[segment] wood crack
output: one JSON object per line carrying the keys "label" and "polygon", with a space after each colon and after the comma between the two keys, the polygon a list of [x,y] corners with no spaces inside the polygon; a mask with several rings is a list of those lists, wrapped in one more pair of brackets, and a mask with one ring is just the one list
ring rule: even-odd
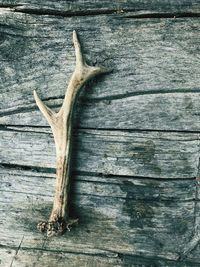
{"label": "wood crack", "polygon": [[55,169],[54,168],[50,168],[37,166],[33,166],[21,165],[17,164],[5,163],[1,162],[0,165],[1,168],[12,169],[27,171],[40,172],[46,173],[49,174],[53,174],[55,173]]}
{"label": "wood crack", "polygon": [[[96,128],[90,127],[86,127],[88,128],[82,127],[74,127],[74,133],[77,133],[77,131],[97,131],[101,132],[105,131],[106,132],[111,131],[109,132],[136,133],[149,133],[153,132],[158,133],[175,133],[196,134],[200,134],[200,131],[182,130],[175,130],[155,129],[150,129],[146,128],[141,129],[137,128],[123,128],[125,129],[117,128],[106,128],[102,127],[100,128],[94,127]],[[42,126],[30,125],[4,124],[0,124],[0,131],[17,132],[25,132],[45,134],[51,134],[50,129],[49,131],[47,130],[51,127],[43,125]],[[195,140],[199,140],[197,137],[196,139],[192,139],[193,141]],[[46,129],[43,131],[41,130]]]}
{"label": "wood crack", "polygon": [[[196,178],[197,177],[184,178],[178,177],[180,178],[162,178],[142,176],[121,175],[111,174],[107,174],[94,172],[76,171],[71,173],[74,175],[93,176],[107,178],[118,178],[125,179],[123,178],[136,179],[146,179],[150,180],[150,179],[158,181],[175,181],[179,180],[182,181],[191,180],[195,180]],[[4,163],[0,163],[0,167],[3,168],[14,170],[30,171],[40,173],[50,174],[54,174],[55,172],[55,168],[51,168],[36,166],[30,166],[14,164]],[[50,178],[52,177],[47,177]]]}
{"label": "wood crack", "polygon": [[[19,253],[19,249],[23,251],[43,251],[55,253],[66,253],[74,255],[83,255],[94,256],[107,257],[111,258],[112,257],[116,258],[118,256],[118,252],[107,250],[103,250],[99,249],[99,251],[99,252],[92,253],[86,252],[82,252],[84,251],[79,252],[68,250],[70,251],[66,250],[59,249],[53,250],[55,249],[49,249],[45,248],[45,243],[48,239],[49,238],[44,238],[42,243],[42,247],[41,248],[35,247],[28,248],[30,247],[24,247],[24,245],[22,249],[21,245],[23,240],[20,242],[20,247],[18,246],[17,250]],[[0,248],[12,249],[16,249],[16,247],[5,245],[0,245]],[[95,249],[96,252],[98,249]],[[24,240],[24,235],[23,238]]]}
{"label": "wood crack", "polygon": [[114,14],[123,15],[125,19],[126,18],[131,19],[131,18],[136,19],[162,18],[183,18],[200,17],[200,13],[198,12],[146,12],[142,10],[138,10],[137,8],[120,8],[108,9],[104,8],[100,9],[76,10],[70,10],[66,11],[53,9],[49,8],[33,7],[27,7],[26,5],[16,4],[9,4],[5,5],[1,3],[0,8],[8,8],[13,12],[24,13],[34,15],[43,16],[47,15],[54,16],[68,17],[89,16],[110,15]]}
{"label": "wood crack", "polygon": [[15,259],[17,255],[18,254],[24,239],[24,235],[23,235],[18,247],[17,246],[16,252],[12,259],[10,266],[11,267],[12,267]]}
{"label": "wood crack", "polygon": [[117,94],[112,96],[108,96],[96,98],[88,98],[82,101],[85,102],[89,102],[93,103],[93,102],[108,101],[118,100],[120,99],[132,97],[136,96],[149,95],[169,94],[173,94],[192,93],[200,93],[200,92],[199,88],[194,88],[192,89],[180,89],[174,90],[162,89],[162,91],[156,90],[151,90],[140,92],[130,92],[122,94]]}
{"label": "wood crack", "polygon": [[153,13],[146,13],[142,14],[130,15],[126,16],[126,18],[131,19],[131,18],[136,19],[140,19],[157,18],[171,18],[175,19],[180,18],[187,18],[196,17],[200,17],[200,13],[198,11],[197,13],[193,12],[178,12],[166,13],[168,12],[157,13],[151,12]]}

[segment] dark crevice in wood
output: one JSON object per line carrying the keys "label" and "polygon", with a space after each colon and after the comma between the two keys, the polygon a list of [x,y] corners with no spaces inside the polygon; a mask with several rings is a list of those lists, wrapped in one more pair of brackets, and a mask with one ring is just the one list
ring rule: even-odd
{"label": "dark crevice in wood", "polygon": [[20,5],[16,6],[14,5],[8,6],[10,5],[5,6],[1,6],[0,4],[0,9],[1,7],[6,8],[12,8],[11,12],[19,12],[34,15],[45,15],[58,16],[65,17],[84,16],[90,16],[105,15],[122,13],[127,12],[134,12],[137,10],[133,9],[125,9],[121,10],[115,9],[105,9],[79,10],[71,11],[73,10],[65,11],[52,9],[44,8],[31,8]]}
{"label": "dark crevice in wood", "polygon": [[[115,132],[135,133],[140,133],[147,132],[152,133],[150,132],[165,133],[171,133],[200,134],[200,131],[196,131],[192,130],[193,131],[187,130],[175,130],[155,129],[148,129],[142,128],[144,129],[132,128],[102,128],[104,127],[99,128],[95,127],[96,128],[90,127],[85,128],[83,127],[74,127],[74,133],[77,133],[77,131],[100,131],[104,132],[102,131],[108,132],[106,131]],[[45,129],[49,129],[51,128],[49,126],[41,125],[43,126],[31,125],[4,124],[0,124],[0,131],[21,132],[26,132],[46,134],[51,134],[51,133],[50,129],[49,131],[50,132],[42,131],[43,127]],[[32,129],[30,130],[26,129],[28,128]],[[38,130],[41,129],[41,131]]]}
{"label": "dark crevice in wood", "polygon": [[149,95],[166,94],[176,94],[181,93],[179,94],[186,93],[200,93],[200,89],[198,88],[195,88],[191,89],[185,89],[171,90],[165,89],[158,91],[160,90],[151,90],[140,92],[130,92],[122,94],[115,95],[102,97],[96,98],[92,98],[82,99],[82,102],[88,103],[87,102],[93,103],[95,102],[95,103],[103,101],[109,101],[118,100],[122,99],[136,96]]}
{"label": "dark crevice in wood", "polygon": [[157,13],[150,13],[131,15],[125,16],[125,18],[129,18],[127,19],[134,18],[140,19],[151,18],[187,18],[196,17],[200,17],[200,13],[188,12],[175,12],[170,13],[164,12],[159,13],[155,12]]}
{"label": "dark crevice in wood", "polygon": [[60,100],[58,99],[63,100],[65,96],[66,95],[58,95],[60,96],[55,96],[43,98],[42,101],[56,100]]}
{"label": "dark crevice in wood", "polygon": [[[197,177],[185,178],[160,178],[150,177],[138,176],[120,175],[110,174],[98,173],[92,172],[78,171],[74,171],[73,170],[72,175],[77,176],[77,175],[84,176],[91,176],[107,178],[111,178],[124,179],[124,178],[131,179],[146,179],[150,180],[150,179],[158,181],[179,181],[177,180],[184,181],[189,181],[197,179],[195,178]],[[55,174],[55,169],[53,168],[42,167],[36,166],[31,166],[19,165],[7,163],[0,163],[0,168],[10,169],[24,171],[30,171],[40,173],[51,174]],[[49,177],[47,178],[52,178],[50,177]]]}
{"label": "dark crevice in wood", "polygon": [[21,4],[6,4],[0,3],[0,8],[15,8],[21,6]]}
{"label": "dark crevice in wood", "polygon": [[29,14],[44,16],[44,15],[59,16],[64,17],[85,16],[93,16],[104,15],[117,14],[122,15],[133,12],[137,13],[135,14],[131,14],[125,17],[128,18],[140,19],[157,18],[183,18],[200,17],[200,13],[196,12],[171,12],[173,13],[167,12],[155,12],[149,13],[145,12],[145,10],[130,9],[104,9],[82,10],[70,11],[72,10],[67,11],[57,10],[45,8],[34,8],[17,5],[12,5],[2,6],[4,5],[0,6],[0,7],[4,7],[11,8],[13,12],[19,12]]}
{"label": "dark crevice in wood", "polygon": [[42,173],[48,173],[46,174],[51,173],[55,173],[55,169],[54,168],[50,168],[35,166],[31,166],[19,165],[7,163],[0,163],[0,167],[2,168],[11,169],[27,171],[30,171]]}
{"label": "dark crevice in wood", "polygon": [[[46,126],[42,127],[36,126],[31,126],[31,130],[30,130],[26,128],[30,128],[30,126],[14,125],[16,126],[4,125],[0,125],[0,131],[15,132],[20,132],[33,133],[44,134],[48,134],[52,135],[51,131],[49,129],[49,132],[43,131],[42,132],[42,128],[48,129],[50,128],[49,126],[45,127]],[[8,128],[11,127],[13,128]]]}
{"label": "dark crevice in wood", "polygon": [[[96,98],[82,98],[82,103],[88,104],[97,103],[105,101],[109,102],[113,101],[127,98],[137,96],[147,95],[170,94],[195,93],[199,94],[200,92],[199,88],[194,88],[192,89],[182,89],[171,91],[173,90],[164,89],[161,91],[155,90],[151,90],[140,92],[130,92],[122,94],[115,95],[102,97]],[[34,103],[29,106],[23,107],[16,107],[15,109],[8,111],[1,111],[0,113],[0,117],[10,116],[13,115],[21,113],[26,113],[38,110]],[[62,100],[63,99],[63,95],[59,95],[61,96],[55,96],[47,98],[41,99],[44,101],[58,100]],[[52,104],[54,105],[49,105],[50,108],[56,108],[60,107],[60,104]]]}
{"label": "dark crevice in wood", "polygon": [[15,254],[12,259],[10,266],[11,267],[13,266],[14,261],[17,256],[18,253],[21,248],[22,242],[23,244],[24,236],[25,235],[23,235],[18,247],[17,248]]}
{"label": "dark crevice in wood", "polygon": [[[48,249],[43,247],[39,248],[30,247],[32,248],[24,247],[24,246],[20,248],[22,251],[40,251],[56,253],[65,253],[75,255],[82,255],[93,256],[106,257],[110,258],[112,257],[116,258],[117,255],[118,257],[118,252],[113,251],[105,250],[102,252],[96,253],[82,252],[84,251],[79,252],[71,251],[70,249],[70,251],[59,249],[61,250],[55,249],[57,250],[52,249]],[[0,244],[0,248],[9,249],[18,249],[14,246],[9,246]],[[45,243],[46,239],[46,238],[44,238],[43,240]]]}
{"label": "dark crevice in wood", "polygon": [[[18,129],[8,128],[11,126],[5,125],[0,125],[0,131],[15,132],[19,132],[19,133],[23,132],[30,133],[48,134],[51,134],[52,136],[51,132],[47,133],[48,132],[43,132],[42,129],[44,127],[36,127],[38,126],[34,127],[34,125],[32,130],[28,130],[27,128],[29,127],[25,126],[22,126],[22,128],[21,129],[17,128]],[[35,130],[37,129],[41,129],[41,131]],[[14,126],[17,127],[21,127],[21,124],[20,126]],[[23,128],[27,127],[26,128],[26,129]],[[48,126],[47,130],[49,128]]]}
{"label": "dark crevice in wood", "polygon": [[[20,113],[26,113],[31,112],[37,110],[38,110],[38,108],[34,102],[33,101],[33,105],[31,102],[30,106],[20,107],[15,107],[17,108],[9,111],[2,112],[0,113],[0,117],[8,116],[13,115]],[[53,97],[43,98],[42,101],[46,102],[46,101],[63,99],[65,97],[61,96],[55,96]],[[61,106],[59,105],[53,104],[55,105],[49,105],[50,108],[57,108]]]}
{"label": "dark crevice in wood", "polygon": [[86,130],[93,131],[91,130],[98,131],[105,131],[122,132],[128,132],[132,133],[137,132],[150,132],[167,133],[182,133],[189,134],[187,133],[194,134],[199,134],[200,132],[200,131],[196,131],[182,130],[175,130],[153,129],[148,129],[142,128],[144,129],[133,128],[135,129],[131,128],[127,129],[127,128],[122,129],[116,128],[93,128],[91,127],[85,128],[82,127],[77,129],[82,130]]}
{"label": "dark crevice in wood", "polygon": [[111,178],[124,179],[124,178],[131,179],[135,179],[150,180],[150,179],[158,181],[179,181],[177,180],[184,181],[189,181],[197,179],[195,177],[187,178],[157,178],[151,177],[137,176],[121,175],[109,174],[99,173],[91,172],[81,171],[77,171],[73,173],[76,175],[85,176],[91,176],[107,178]]}
{"label": "dark crevice in wood", "polygon": [[[47,126],[43,125],[45,126],[33,125],[22,125],[18,124],[20,125],[14,124],[15,125],[11,124],[0,124],[0,130],[4,131],[8,131],[15,130],[15,127],[17,132],[18,128],[21,128],[21,131],[23,128],[25,132],[27,128],[29,128],[33,129],[33,131],[30,132],[34,132],[34,128],[35,129],[50,129],[50,126]],[[11,129],[12,128],[14,129]]]}

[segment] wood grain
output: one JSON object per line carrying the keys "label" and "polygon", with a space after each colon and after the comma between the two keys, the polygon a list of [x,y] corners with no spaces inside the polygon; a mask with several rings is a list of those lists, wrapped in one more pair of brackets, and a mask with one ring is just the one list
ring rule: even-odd
{"label": "wood grain", "polygon": [[157,12],[159,14],[170,12],[172,13],[179,12],[184,14],[184,12],[193,12],[195,13],[199,11],[199,1],[183,0],[158,1],[154,0],[148,1],[141,0],[143,1],[134,0],[124,1],[116,0],[111,3],[110,1],[106,0],[101,1],[97,0],[93,1],[87,0],[80,0],[76,1],[70,0],[66,1],[62,0],[57,1],[53,0],[45,2],[36,0],[28,0],[24,1],[18,0],[1,0],[1,6],[14,8],[15,11],[20,11],[32,13],[36,12],[40,13],[44,12],[52,14],[63,15],[87,15],[99,13],[99,14],[113,12],[124,12],[131,11],[145,13]]}
{"label": "wood grain", "polygon": [[[192,178],[197,177],[199,161],[199,136],[191,134],[151,132],[133,132],[111,131],[87,130],[81,130],[74,134],[74,153],[72,157],[72,165],[74,171],[89,172],[98,173],[104,175],[115,175],[144,177],[161,178]],[[0,131],[1,137],[0,151],[1,163],[7,164],[27,166],[35,168],[55,168],[55,151],[53,138],[51,133],[14,131],[16,130],[6,131]]]}
{"label": "wood grain", "polygon": [[[73,194],[72,202],[74,211],[80,219],[80,223],[78,227],[67,233],[63,237],[51,239],[42,238],[41,234],[37,232],[36,227],[38,220],[43,220],[50,211],[52,203],[51,189],[48,191],[50,187],[46,186],[46,192],[42,194],[38,194],[38,189],[32,188],[32,194],[24,192],[3,191],[0,198],[2,211],[1,222],[2,227],[0,229],[1,243],[10,247],[18,247],[23,237],[22,249],[43,249],[51,251],[55,251],[85,253],[89,253],[94,255],[101,254],[105,256],[115,257],[116,253],[135,255],[141,254],[145,257],[152,257],[156,255],[161,258],[175,260],[184,249],[185,243],[189,242],[193,230],[195,201],[183,199],[170,200],[170,197],[165,199],[153,196],[151,200],[148,197],[148,187],[143,188],[143,199],[136,198],[139,193],[132,195],[130,191],[130,181],[121,186],[122,190],[127,190],[127,195],[125,198],[109,196],[100,196],[94,193],[85,194],[82,192]],[[184,192],[184,187],[177,186],[182,194],[188,194]],[[114,189],[117,185],[109,186],[109,182],[107,188]],[[133,181],[132,189],[134,185],[138,181]],[[29,179],[33,180],[36,178],[30,176]],[[9,178],[11,181],[12,175]]]}
{"label": "wood grain", "polygon": [[[121,266],[146,267],[155,266],[198,267],[199,263],[200,210],[199,171],[199,109],[200,80],[199,45],[200,41],[199,30],[199,1],[109,1],[35,1],[1,0],[0,5],[0,103],[0,212],[0,267],[50,266]],[[55,154],[52,134],[37,109],[33,99],[32,92],[35,88],[46,104],[56,110],[61,106],[68,81],[73,70],[75,61],[71,38],[73,29],[78,31],[88,62],[94,65],[101,64],[113,68],[113,72],[89,83],[81,96],[76,112],[73,146],[74,146],[72,179],[71,214],[80,219],[79,225],[61,238],[48,239],[36,231],[37,222],[49,216],[52,206],[55,178]]]}
{"label": "wood grain", "polygon": [[5,10],[0,17],[2,39],[0,56],[3,65],[0,71],[1,83],[0,91],[2,102],[0,113],[0,124],[47,126],[46,121],[40,116],[33,99],[32,92],[35,88],[46,104],[52,107],[59,107],[62,102],[66,88],[66,82],[74,69],[74,53],[71,41],[72,30],[77,29],[84,44],[84,49],[90,63],[96,63],[113,67],[113,73],[87,86],[80,101],[76,121],[77,127],[92,128],[168,130],[183,131],[199,131],[199,113],[200,105],[198,100],[199,96],[199,67],[198,48],[200,40],[198,33],[199,23],[199,18],[188,18],[186,23],[185,19],[131,19],[126,15],[92,16],[69,18],[63,18],[51,16],[37,16],[20,13],[15,13]]}

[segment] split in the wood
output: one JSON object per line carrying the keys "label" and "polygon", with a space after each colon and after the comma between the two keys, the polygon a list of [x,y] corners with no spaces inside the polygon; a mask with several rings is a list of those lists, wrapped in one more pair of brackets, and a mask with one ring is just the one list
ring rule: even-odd
{"label": "split in the wood", "polygon": [[73,112],[76,100],[82,86],[90,79],[97,75],[110,72],[110,70],[104,67],[90,66],[86,63],[82,53],[80,44],[75,31],[73,31],[73,41],[75,49],[76,61],[76,66],[69,83],[62,106],[58,113],[55,112],[45,105],[34,90],[34,95],[36,103],[51,127],[55,141],[56,151],[56,180],[55,193],[52,212],[48,221],[39,223],[38,225],[38,229],[43,232],[47,231],[47,236],[52,236],[61,234],[70,229],[72,225],[78,222],[78,219],[70,219],[69,214],[69,208],[70,170],[71,150],[72,128]]}

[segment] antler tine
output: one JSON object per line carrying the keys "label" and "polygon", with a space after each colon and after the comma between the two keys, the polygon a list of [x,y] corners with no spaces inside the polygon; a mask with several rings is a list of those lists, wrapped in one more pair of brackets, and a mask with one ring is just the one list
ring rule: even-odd
{"label": "antler tine", "polygon": [[34,96],[36,103],[38,106],[40,110],[44,116],[47,120],[51,127],[53,127],[53,119],[52,119],[55,114],[55,112],[45,105],[42,101],[37,94],[37,93],[34,89],[33,94],[34,92]]}
{"label": "antler tine", "polygon": [[107,68],[102,67],[90,66],[85,62],[77,35],[75,31],[73,31],[73,41],[75,49],[76,63],[75,69],[70,79],[62,106],[59,112],[55,113],[42,102],[35,91],[34,92],[35,100],[39,108],[51,126],[55,142],[56,150],[56,182],[54,199],[52,211],[48,222],[43,222],[38,224],[38,229],[47,232],[47,236],[51,236],[61,234],[73,224],[78,221],[69,219],[69,205],[68,200],[70,173],[71,144],[73,109],[79,90],[86,81],[99,74],[110,72]]}
{"label": "antler tine", "polygon": [[84,65],[85,61],[81,50],[81,46],[79,41],[78,38],[77,34],[75,30],[73,30],[73,43],[75,48],[76,64],[77,67],[82,67],[80,66]]}
{"label": "antler tine", "polygon": [[69,103],[69,99],[71,99],[74,94],[89,80],[98,75],[111,72],[112,70],[105,67],[99,66],[91,66],[87,64],[85,60],[82,52],[81,47],[76,31],[74,29],[73,34],[73,42],[75,50],[76,62],[75,70],[74,71],[70,79],[65,96],[62,107],[60,111],[61,114],[63,110],[65,114],[69,112],[69,108],[70,106],[70,110],[73,105],[75,100],[76,100],[76,97],[73,98],[74,101],[71,101],[70,105]]}
{"label": "antler tine", "polygon": [[73,34],[73,42],[75,49],[76,63],[76,67],[75,71],[78,67],[80,70],[81,66],[83,68],[90,68],[90,70],[91,72],[96,70],[96,73],[94,75],[98,74],[111,72],[113,70],[104,67],[102,66],[89,66],[86,62],[82,52],[81,47],[76,31],[74,29]]}

